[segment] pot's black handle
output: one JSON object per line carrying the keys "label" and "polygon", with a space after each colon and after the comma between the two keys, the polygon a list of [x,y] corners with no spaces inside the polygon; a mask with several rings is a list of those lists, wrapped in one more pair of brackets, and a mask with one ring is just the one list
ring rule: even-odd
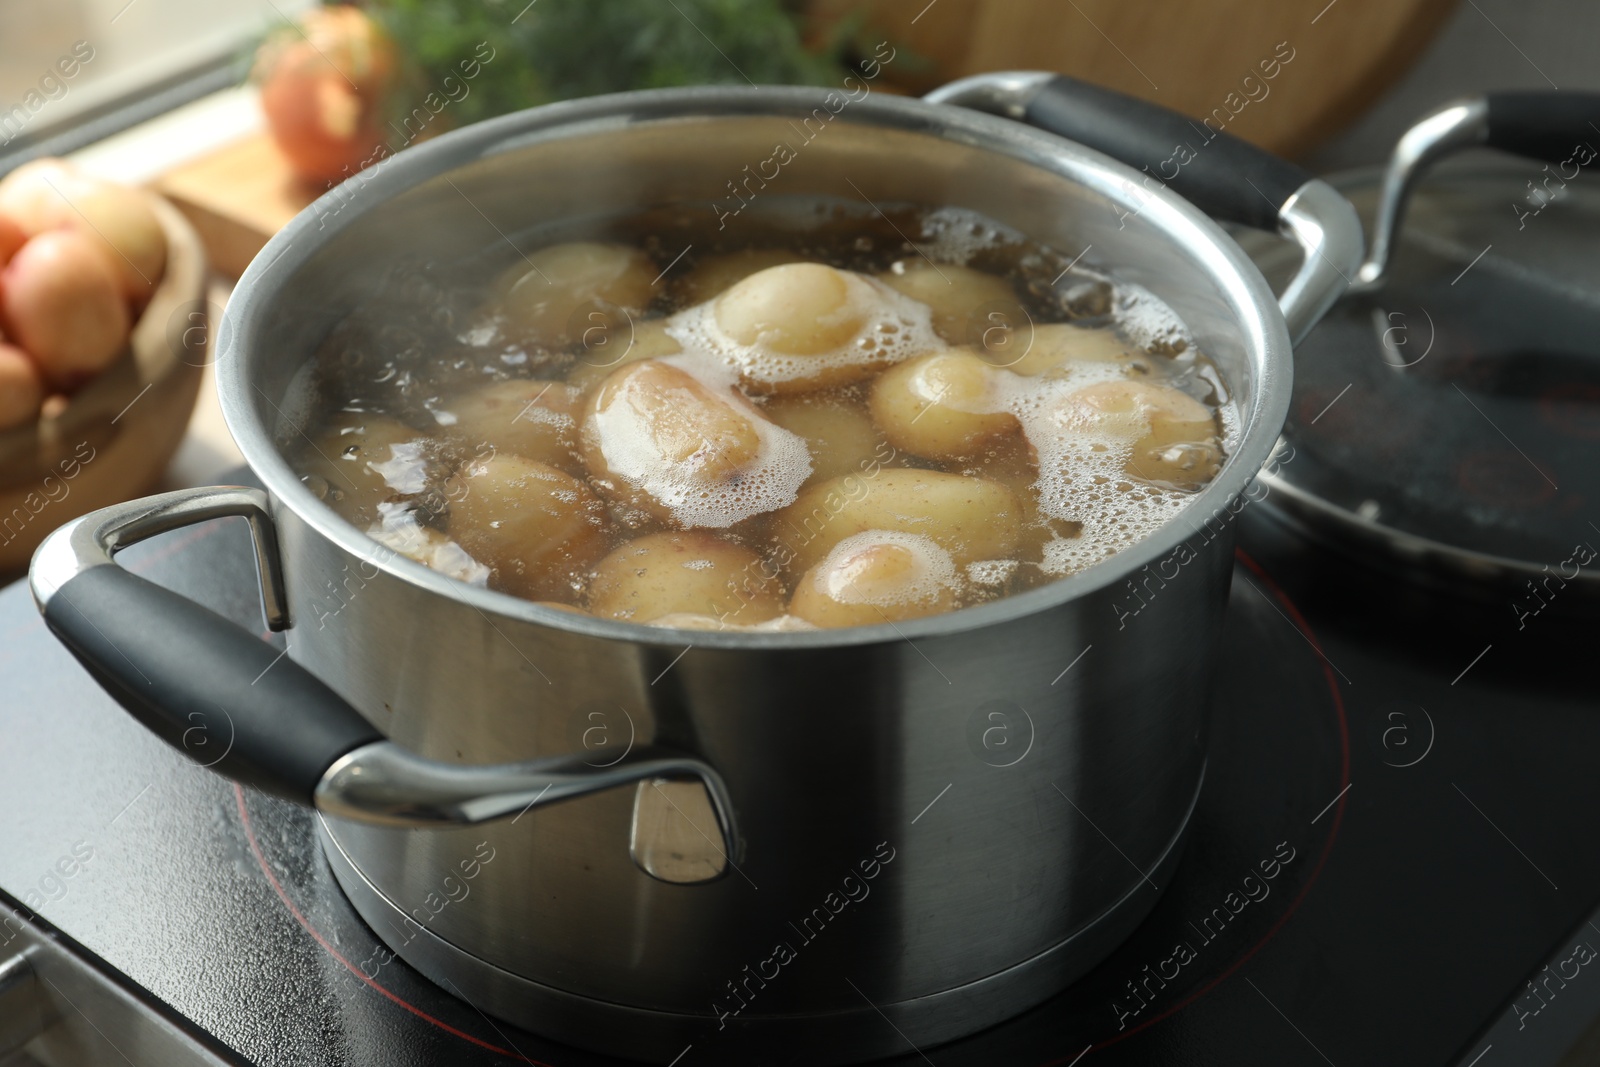
{"label": "pot's black handle", "polygon": [[45,623],[100,684],[144,726],[200,764],[260,790],[308,805],[329,766],[353,749],[380,739],[378,731],[323,683],[273,647],[211,610],[116,566],[96,566],[76,575],[59,588],[44,607]]}
{"label": "pot's black handle", "polygon": [[[211,610],[110,563],[110,550],[176,526],[228,515],[248,517],[258,540],[258,556],[276,561],[265,495],[240,486],[172,494],[96,512],[59,530],[41,548],[31,569],[34,594],[47,625],[110,695],[148,729],[198,763],[266,792],[309,805],[326,769],[351,750],[381,739],[377,730],[318,679],[265,642]],[[274,566],[265,576],[264,591],[274,625],[281,625],[281,589]]]}
{"label": "pot's black handle", "polygon": [[268,792],[338,816],[390,825],[456,825],[482,822],[637,782],[697,778],[704,784],[717,819],[723,863],[710,876],[720,877],[741,851],[728,787],[713,767],[692,756],[645,745],[603,765],[587,762],[581,752],[513,763],[464,766],[423,758],[387,740],[358,712],[312,674],[246,630],[200,605],[115,565],[112,553],[145,538],[212,518],[245,516],[253,531],[268,625],[280,630],[289,626],[276,540],[266,493],[245,487],[207,487],[164,494],[101,509],[56,529],[40,546],[30,567],[30,586],[45,623],[109,694],[147,728],[202,765]]}
{"label": "pot's black handle", "polygon": [[1498,91],[1485,94],[1484,144],[1500,150],[1551,163],[1584,160],[1591,163],[1600,153],[1600,93],[1565,91]]}
{"label": "pot's black handle", "polygon": [[1355,211],[1339,192],[1299,168],[1202,121],[1198,122],[1154,104],[1060,75],[1036,71],[1000,71],[964,78],[927,94],[925,101],[984,111],[1022,121],[1098,151],[1142,172],[1142,189],[1129,177],[1120,188],[1099,190],[1117,213],[1118,230],[1168,187],[1214,218],[1277,232],[1299,243],[1304,253],[1301,268],[1278,298],[1291,342],[1298,343],[1346,289],[1362,259],[1362,231]]}
{"label": "pot's black handle", "polygon": [[1044,83],[1026,105],[1022,117],[1028,123],[1086,145],[1146,173],[1152,180],[1166,185],[1215,218],[1271,231],[1280,229],[1280,209],[1312,179],[1310,173],[1228,133],[1155,104],[1065,76],[1057,76]]}

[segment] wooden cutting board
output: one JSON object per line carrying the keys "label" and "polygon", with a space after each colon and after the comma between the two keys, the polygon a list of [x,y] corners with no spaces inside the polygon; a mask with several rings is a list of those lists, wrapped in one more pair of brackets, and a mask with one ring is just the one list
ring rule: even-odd
{"label": "wooden cutting board", "polygon": [[321,189],[297,179],[267,133],[258,133],[173,169],[153,183],[154,188],[180,209],[199,233],[214,268],[225,277],[237,278],[267,240],[317,197]]}
{"label": "wooden cutting board", "polygon": [[1410,67],[1457,3],[1452,0],[1124,0],[809,0],[814,33],[823,33],[847,17],[865,21],[864,35],[879,33],[908,47],[884,68],[883,77],[918,93],[965,74],[1004,69],[1047,69],[1115,88],[1196,117],[1216,114],[1227,130],[1283,155],[1301,156],[1358,116]]}

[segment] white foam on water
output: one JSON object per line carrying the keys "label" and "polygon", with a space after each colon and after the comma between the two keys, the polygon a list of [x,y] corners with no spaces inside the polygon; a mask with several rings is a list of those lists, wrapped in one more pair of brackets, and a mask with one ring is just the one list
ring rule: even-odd
{"label": "white foam on water", "polygon": [[669,317],[666,332],[679,343],[687,360],[679,364],[694,373],[712,373],[713,364],[733,368],[744,382],[758,386],[800,382],[823,377],[837,370],[856,367],[885,367],[917,355],[946,347],[932,327],[932,309],[866,275],[848,271],[837,272],[846,279],[847,301],[838,313],[840,319],[859,318],[863,324],[848,341],[834,349],[815,354],[797,354],[778,351],[763,341],[745,346],[726,334],[716,320],[717,297]]}
{"label": "white foam on water", "polygon": [[1075,394],[1092,385],[1127,379],[1118,365],[1087,360],[1066,362],[1048,378],[1024,377],[1001,371],[994,390],[996,408],[1015,414],[1037,461],[1038,476],[1032,488],[1042,517],[1081,525],[1079,537],[1058,537],[1046,544],[1042,568],[1050,575],[1066,575],[1103,560],[1149,535],[1181,511],[1193,494],[1151,487],[1131,478],[1124,469],[1138,441],[1151,431],[1144,415],[1096,413],[1075,401]]}
{"label": "white foam on water", "polygon": [[965,571],[967,579],[977,585],[986,586],[1000,586],[1009,581],[1020,565],[1019,561],[1010,559],[976,561],[968,564]]}
{"label": "white foam on water", "polygon": [[[881,607],[926,601],[935,598],[941,590],[955,588],[958,583],[957,570],[949,552],[928,536],[897,531],[869,530],[844,538],[830,551],[816,571],[815,580],[823,585],[823,593],[842,604],[871,604]],[[869,569],[885,547],[910,560],[911,567],[898,584],[891,586],[872,580]]]}
{"label": "white foam on water", "polygon": [[683,528],[726,528],[748,518],[792,504],[811,471],[811,460],[805,439],[767,420],[752,403],[732,391],[733,372],[704,358],[686,354],[660,360],[686,372],[748,422],[759,442],[754,458],[725,478],[705,469],[716,462],[716,442],[709,441],[685,463],[664,463],[653,438],[631,405],[622,398],[588,417],[590,431],[595,434],[610,471],[652,498]]}
{"label": "white foam on water", "polygon": [[939,262],[955,263],[966,266],[977,253],[1005,244],[1021,242],[1021,235],[975,213],[964,209],[944,207],[922,216],[922,236],[926,242],[929,258]]}

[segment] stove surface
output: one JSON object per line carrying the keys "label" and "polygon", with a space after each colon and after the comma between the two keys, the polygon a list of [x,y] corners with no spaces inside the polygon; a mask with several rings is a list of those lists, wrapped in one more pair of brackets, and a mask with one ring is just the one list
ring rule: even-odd
{"label": "stove surface", "polygon": [[[1600,710],[1593,697],[1592,627],[1556,617],[1519,621],[1510,607],[1449,602],[1315,551],[1255,510],[1237,566],[1218,682],[1208,775],[1177,877],[1148,920],[1107,962],[1067,992],[1005,1025],[948,1046],[905,1051],[905,1065],[1296,1064],[1554,1064],[1600,1006],[1600,973],[1588,973],[1600,927],[1588,925],[1600,888],[1600,789],[1591,761],[1600,747]],[[181,755],[146,733],[110,701],[47,633],[21,583],[0,592],[0,742],[4,749],[0,804],[15,814],[0,837],[0,888],[10,906],[107,971],[224,1057],[261,1065],[602,1064],[618,1062],[567,1048],[486,1017],[387,956],[341,894],[316,844],[312,813],[232,785],[204,769],[206,738]],[[228,519],[153,540],[123,553],[123,563],[258,630],[260,613],[243,521]],[[715,1045],[713,1032],[680,1053],[679,1067],[691,1067]]]}

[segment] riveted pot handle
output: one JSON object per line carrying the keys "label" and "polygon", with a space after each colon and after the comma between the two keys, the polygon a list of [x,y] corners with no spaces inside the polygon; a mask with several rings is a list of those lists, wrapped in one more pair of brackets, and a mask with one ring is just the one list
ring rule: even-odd
{"label": "riveted pot handle", "polygon": [[728,791],[719,774],[699,759],[655,748],[639,748],[609,766],[595,767],[576,754],[507,764],[461,766],[423,758],[385,739],[362,715],[307,670],[242,628],[209,609],[114,565],[114,552],[151,536],[210,519],[240,515],[249,521],[254,537],[268,622],[276,630],[288,625],[276,540],[265,493],[245,487],[213,487],[159,495],[95,511],[54,531],[37,549],[30,571],[30,588],[47,625],[106,691],[149,730],[204,765],[263,791],[343,817],[384,824],[409,826],[477,823],[642,780],[699,778],[707,789],[728,856],[737,862],[737,838]]}
{"label": "riveted pot handle", "polygon": [[147,728],[200,763],[264,791],[309,805],[327,767],[352,749],[380,739],[376,729],[320,681],[270,645],[212,611],[111,563],[112,552],[157,533],[217,517],[242,516],[250,521],[263,567],[263,587],[270,623],[277,629],[286,625],[275,538],[264,493],[244,487],[219,487],[165,494],[90,513],[53,533],[36,552],[30,575],[34,597],[49,628],[111,696]]}
{"label": "riveted pot handle", "polygon": [[1312,178],[1306,171],[1226,132],[1154,104],[1070,77],[1058,76],[1045,83],[1027,105],[1023,117],[1026,122],[1101,151],[1148,174],[1217,219],[1273,231],[1279,228],[1281,208]]}
{"label": "riveted pot handle", "polygon": [[1278,299],[1292,341],[1297,343],[1344,292],[1362,259],[1362,233],[1354,208],[1334,189],[1301,169],[1210,125],[1109,89],[1048,72],[1010,71],[975,75],[944,86],[923,98],[931,102],[964,106],[1013,118],[1085,145],[1142,172],[1127,192],[1136,206],[1166,186],[1217,219],[1276,231],[1298,242],[1305,253],[1302,268]]}

